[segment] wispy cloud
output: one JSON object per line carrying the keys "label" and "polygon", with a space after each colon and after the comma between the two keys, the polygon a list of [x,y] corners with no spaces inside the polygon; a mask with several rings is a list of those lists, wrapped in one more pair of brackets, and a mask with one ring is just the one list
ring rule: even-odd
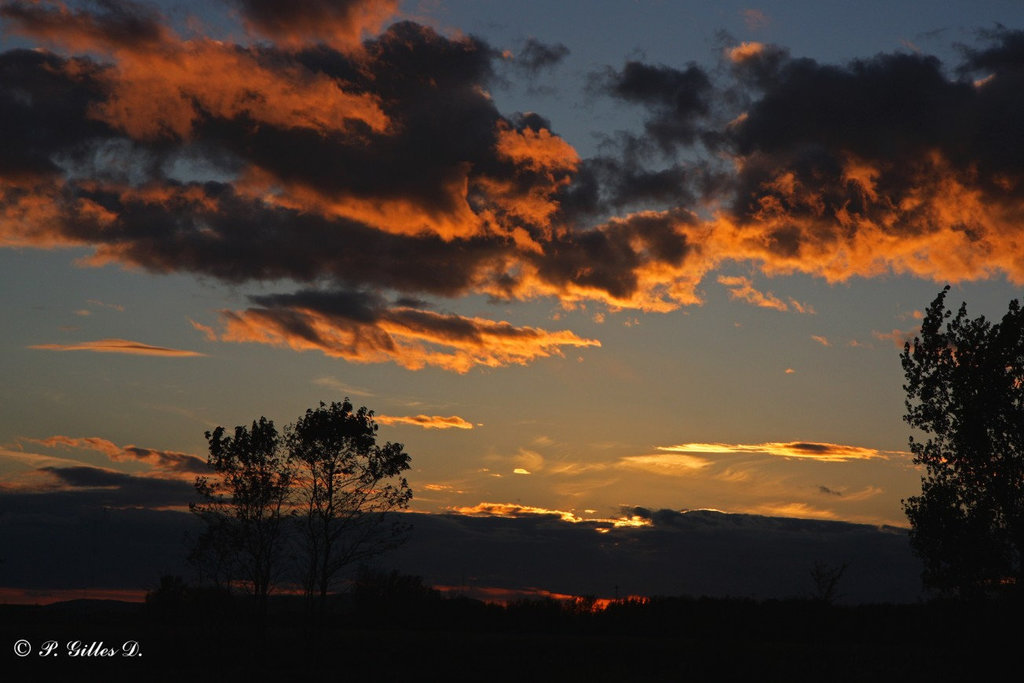
{"label": "wispy cloud", "polygon": [[118,304],[107,303],[100,300],[94,299],[88,299],[87,303],[93,306],[98,307],[110,309],[119,312],[125,312],[125,306]]}
{"label": "wispy cloud", "polygon": [[792,458],[842,462],[852,460],[885,459],[895,456],[907,454],[901,451],[887,451],[870,448],[830,443],[795,441],[797,442],[767,442],[755,444],[699,443],[690,443],[668,446],[658,446],[658,450],[674,453],[693,454],[728,454],[755,453],[788,458]]}
{"label": "wispy cloud", "polygon": [[323,376],[312,380],[313,384],[347,396],[355,395],[364,396],[375,396],[376,394],[362,387],[350,385],[330,376]]}
{"label": "wispy cloud", "polygon": [[813,307],[809,305],[790,298],[788,303],[770,292],[762,292],[756,289],[750,279],[742,276],[723,276],[718,276],[718,282],[726,286],[729,290],[731,298],[747,302],[756,306],[785,312],[791,311],[803,314],[815,314]]}
{"label": "wispy cloud", "polygon": [[207,355],[196,351],[176,349],[151,345],[140,342],[121,339],[101,339],[103,340],[88,341],[65,344],[44,344],[32,345],[27,348],[33,349],[59,351],[85,351],[101,353],[110,353],[166,357],[195,357]]}
{"label": "wispy cloud", "polygon": [[673,476],[686,476],[702,470],[712,464],[713,460],[684,452],[674,452],[645,455],[629,456],[621,458],[617,463],[617,467],[640,470]]}
{"label": "wispy cloud", "polygon": [[374,420],[380,424],[391,425],[401,424],[415,426],[427,429],[455,429],[470,430],[475,427],[472,423],[458,416],[433,416],[421,414],[413,416],[374,415]]}
{"label": "wispy cloud", "polygon": [[146,463],[161,471],[187,475],[207,473],[209,469],[206,461],[192,454],[166,450],[162,450],[140,447],[132,444],[121,446],[101,437],[72,437],[56,435],[41,439],[25,438],[21,440],[52,448],[63,448],[87,450],[102,453],[114,462],[133,462]]}
{"label": "wispy cloud", "polygon": [[756,506],[746,510],[745,512],[762,515],[781,517],[807,519],[821,519],[825,520],[836,519],[837,515],[834,511],[799,502],[782,502],[778,503],[768,503]]}
{"label": "wispy cloud", "polygon": [[905,330],[893,329],[889,332],[873,331],[872,334],[875,338],[881,341],[887,341],[891,343],[898,349],[902,349],[906,343],[912,341],[914,337],[920,333],[920,327],[917,327]]}

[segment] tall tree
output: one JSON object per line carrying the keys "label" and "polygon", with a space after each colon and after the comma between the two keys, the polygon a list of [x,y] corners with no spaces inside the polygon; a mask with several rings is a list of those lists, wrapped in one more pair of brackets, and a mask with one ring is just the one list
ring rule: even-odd
{"label": "tall tree", "polygon": [[924,442],[909,438],[915,463],[925,466],[921,493],[902,502],[911,526],[912,546],[925,563],[924,580],[927,586],[945,593],[969,597],[1024,588],[1022,557],[1024,550],[1024,313],[1015,299],[1000,322],[992,324],[983,317],[968,318],[964,303],[955,315],[945,307],[946,286],[927,309],[919,336],[905,346],[901,358],[906,380],[906,423],[928,435]]}
{"label": "tall tree", "polygon": [[294,473],[282,448],[283,442],[272,421],[262,417],[248,428],[237,426],[233,436],[226,436],[223,426],[205,434],[209,447],[208,463],[215,474],[196,478],[195,486],[203,501],[190,505],[191,510],[207,523],[205,530],[198,540],[195,552],[213,562],[219,573],[215,580],[226,579],[227,585],[238,579],[256,598],[259,613],[265,613],[268,595],[282,567],[289,496]]}
{"label": "tall tree", "polygon": [[364,407],[355,410],[347,397],[344,402],[321,403],[317,409],[310,409],[287,430],[289,459],[296,472],[296,487],[300,507],[297,511],[303,530],[304,587],[311,602],[318,595],[321,607],[343,567],[375,555],[399,542],[407,526],[387,513],[407,507],[413,493],[402,473],[409,469],[410,458],[400,443],[376,444],[378,426],[373,419],[373,412]]}

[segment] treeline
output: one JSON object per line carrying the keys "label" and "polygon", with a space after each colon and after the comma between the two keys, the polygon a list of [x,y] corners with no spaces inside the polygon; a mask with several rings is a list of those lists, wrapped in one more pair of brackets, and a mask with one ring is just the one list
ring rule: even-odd
{"label": "treeline", "polygon": [[[487,602],[455,593],[443,593],[427,585],[419,576],[362,568],[348,591],[330,596],[323,622],[311,624],[291,618],[301,614],[305,605],[301,595],[271,596],[269,625],[272,630],[283,624],[320,630],[432,631],[588,635],[622,635],[650,637],[677,637],[708,640],[730,639],[768,640],[924,643],[939,637],[951,623],[972,624],[972,635],[987,638],[1002,632],[1004,626],[1024,605],[1014,600],[972,602],[940,599],[910,604],[838,605],[816,598],[769,600],[675,596],[634,597],[607,601],[585,596],[568,599],[523,598],[501,603]],[[159,588],[147,594],[146,611],[152,617],[168,623],[178,619],[191,622],[200,619],[220,630],[234,622],[256,627],[244,618],[253,608],[247,596],[187,584],[175,577],[164,577]]]}
{"label": "treeline", "polygon": [[129,640],[140,643],[144,657],[121,661],[18,661],[16,672],[75,674],[101,672],[111,680],[181,680],[181,676],[265,681],[277,676],[331,675],[340,680],[551,680],[568,681],[723,680],[852,681],[875,680],[995,680],[988,675],[1017,656],[1020,606],[1009,601],[937,601],[916,604],[844,606],[813,599],[769,600],[662,597],[616,600],[599,609],[594,599],[519,599],[502,605],[437,591],[415,576],[363,569],[346,593],[332,594],[319,618],[311,620],[303,594],[270,596],[266,620],[255,618],[256,607],[252,598],[166,576],[143,604],[88,602],[40,607],[0,606],[0,628],[8,639],[96,640],[116,645]]}

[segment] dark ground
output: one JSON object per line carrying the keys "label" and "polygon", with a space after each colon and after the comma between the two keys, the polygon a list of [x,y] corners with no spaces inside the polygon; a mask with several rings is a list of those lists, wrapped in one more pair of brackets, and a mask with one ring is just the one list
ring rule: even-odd
{"label": "dark ground", "polygon": [[[502,607],[464,598],[441,598],[426,588],[397,598],[378,595],[341,598],[311,627],[302,601],[283,599],[271,604],[264,626],[247,601],[198,591],[144,604],[84,600],[45,606],[0,605],[0,677],[4,681],[112,681],[299,680],[446,681],[977,681],[1000,680],[1003,664],[1019,676],[1024,614],[1019,603],[832,606],[808,600],[777,601],[671,598],[614,604],[602,611],[590,611],[584,602],[524,601]],[[77,640],[87,647],[94,641],[116,651],[115,657],[72,657],[67,650]],[[123,657],[120,648],[130,640],[140,644],[140,657]],[[13,651],[18,640],[29,641],[33,654],[19,658]],[[56,656],[42,657],[37,653],[46,641],[57,641]]]}

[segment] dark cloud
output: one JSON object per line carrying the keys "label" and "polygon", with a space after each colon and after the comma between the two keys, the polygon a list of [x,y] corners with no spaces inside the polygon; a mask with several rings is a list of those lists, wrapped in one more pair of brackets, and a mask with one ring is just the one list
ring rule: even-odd
{"label": "dark cloud", "polygon": [[[97,245],[102,255],[159,272],[192,271],[232,282],[284,279],[308,282],[327,276],[341,283],[380,287],[402,291],[456,295],[465,291],[490,259],[508,249],[499,239],[479,237],[460,240],[455,259],[451,243],[435,235],[403,236],[380,231],[359,221],[324,217],[293,209],[274,207],[252,198],[240,196],[229,183],[182,184],[171,181],[153,195],[102,189],[64,190],[54,196],[55,205],[63,210],[57,223],[62,237]],[[81,212],[83,200],[117,217],[112,223],[102,223]]]}
{"label": "dark cloud", "polygon": [[534,38],[528,38],[515,58],[515,64],[531,74],[536,74],[543,69],[552,68],[562,62],[570,53],[569,48],[563,44],[559,43],[550,44],[544,43]]}
{"label": "dark cloud", "polygon": [[1018,30],[999,29],[979,32],[980,37],[988,43],[983,48],[962,46],[965,62],[958,68],[961,75],[977,74],[983,76],[998,74],[1019,73],[1024,67],[1024,31]]}
{"label": "dark cloud", "polygon": [[311,309],[329,316],[349,319],[364,323],[372,323],[378,320],[385,305],[383,298],[377,294],[353,291],[334,291],[306,290],[297,293],[253,296],[249,299],[260,306],[268,308],[298,308]]}
{"label": "dark cloud", "polygon": [[679,269],[693,253],[694,245],[690,243],[687,233],[678,229],[680,225],[696,224],[696,217],[687,211],[679,210],[674,212],[649,214],[638,213],[620,221],[612,221],[598,229],[568,231],[553,238],[542,255],[531,257],[541,279],[559,289],[590,288],[606,292],[613,298],[628,299],[640,291],[639,274],[647,267],[658,264]]}
{"label": "dark cloud", "polygon": [[[999,255],[1012,244],[1024,207],[1024,135],[1013,121],[1024,108],[1019,71],[1009,67],[1017,53],[1011,48],[1015,36],[1003,35],[998,46],[973,53],[972,62],[998,65],[998,72],[986,82],[951,78],[938,58],[915,54],[885,54],[839,66],[820,64],[812,60],[779,57],[758,77],[758,93],[743,115],[727,130],[727,138],[742,164],[734,184],[733,212],[763,246],[763,256],[769,263],[803,264],[833,280],[856,274],[873,274],[886,267],[927,277],[974,278],[997,267],[1017,276],[1017,266]],[[903,249],[937,252],[922,261],[887,255],[886,242],[899,243]],[[958,253],[938,268],[939,253]],[[756,63],[761,57],[754,55],[743,61]]]}
{"label": "dark cloud", "polygon": [[681,145],[691,145],[696,141],[701,131],[700,120],[710,112],[711,100],[714,92],[710,78],[705,70],[692,63],[684,70],[662,65],[654,66],[631,60],[619,71],[610,70],[597,80],[598,85],[614,97],[630,102],[647,106],[652,114],[644,124],[646,133],[664,151],[671,152]]}
{"label": "dark cloud", "polygon": [[632,152],[620,156],[599,156],[583,160],[573,183],[560,194],[562,213],[566,220],[571,222],[588,217],[598,217],[628,209],[660,208],[669,205],[689,206],[696,200],[695,186],[701,186],[706,168],[681,164],[658,168],[647,168]]}
{"label": "dark cloud", "polygon": [[63,490],[52,493],[4,493],[0,498],[4,504],[17,509],[40,509],[39,505],[53,495],[55,500],[70,504],[99,506],[157,508],[171,506],[184,506],[195,499],[195,490],[191,483],[185,481],[142,477],[104,469],[83,466],[79,467],[42,467],[38,471],[50,474],[58,480]]}
{"label": "dark cloud", "polygon": [[50,589],[80,589],[97,588],[150,590],[158,585],[160,577],[167,574],[190,576],[190,568],[185,561],[189,548],[187,536],[202,531],[192,514],[137,508],[105,508],[98,493],[76,491],[47,494],[13,495],[0,493],[0,542],[3,548],[2,583],[7,588]]}
{"label": "dark cloud", "polygon": [[0,53],[0,125],[4,137],[3,150],[0,154],[0,176],[23,183],[58,174],[61,168],[53,161],[57,155],[72,154],[86,141],[110,134],[109,127],[87,116],[89,105],[101,96],[102,88],[98,81],[104,69],[87,59],[65,59],[43,52],[19,49]]}
{"label": "dark cloud", "polygon": [[135,48],[156,44],[165,38],[166,33],[161,16],[153,6],[125,0],[87,0],[77,9],[61,3],[49,2],[27,2],[16,0],[9,0],[0,7],[0,18],[8,20],[17,32],[53,42],[67,42],[78,47],[84,47],[96,44],[107,46]]}
{"label": "dark cloud", "polygon": [[755,153],[804,152],[813,155],[815,147],[823,153],[847,151],[866,158],[897,157],[909,154],[919,154],[924,147],[942,141],[952,123],[944,117],[972,92],[969,85],[947,81],[938,58],[918,55],[892,54],[854,62],[846,67],[823,65],[807,59],[793,60],[780,70],[774,81],[762,83],[763,95],[751,107],[745,120],[735,128],[733,139],[737,152],[747,157]]}
{"label": "dark cloud", "polygon": [[535,328],[388,303],[378,295],[361,292],[306,290],[294,293],[251,297],[260,307],[240,311],[221,311],[225,329],[220,338],[225,341],[271,343],[299,350],[317,350],[328,355],[360,362],[392,361],[411,369],[432,365],[463,373],[478,365],[491,366],[530,362],[536,358],[562,354],[564,347],[600,346],[596,340],[583,339],[568,331],[554,332]]}
{"label": "dark cloud", "polygon": [[128,445],[123,448],[124,457],[152,464],[162,471],[175,473],[205,475],[210,473],[211,469],[205,460],[189,454],[145,448],[132,445]]}
{"label": "dark cloud", "polygon": [[249,120],[208,119],[195,125],[197,143],[216,147],[288,185],[311,191],[325,199],[402,200],[435,217],[457,213],[459,198],[451,188],[466,181],[467,170],[500,165],[495,156],[497,122],[502,119],[482,87],[491,75],[491,49],[473,38],[451,40],[415,23],[401,22],[365,44],[365,53],[349,57],[325,47],[311,48],[291,56],[267,46],[259,55],[260,62],[283,71],[298,63],[313,77],[324,75],[352,94],[365,94],[379,104],[388,121],[387,129],[375,131],[357,123],[340,130],[328,131],[282,125],[252,126]]}
{"label": "dark cloud", "polygon": [[[727,514],[705,511],[637,510],[655,521],[654,526],[609,528],[607,524],[562,521],[557,515],[527,514],[508,517],[408,513],[413,530],[406,544],[379,559],[380,565],[423,577],[430,584],[460,588],[467,592],[485,588],[538,589],[569,595],[674,595],[767,598],[807,597],[815,590],[809,573],[816,562],[848,567],[839,586],[843,602],[910,602],[919,599],[919,564],[912,554],[905,530],[844,523]],[[3,570],[5,586],[41,589],[75,587],[153,588],[160,575],[175,571],[187,577],[185,535],[200,530],[196,520],[189,513],[79,506],[64,494],[34,494],[39,502],[23,508],[24,497],[0,494],[0,546],[7,549]],[[87,480],[113,481],[89,475]]]}
{"label": "dark cloud", "polygon": [[399,0],[291,0],[284,2],[277,0],[226,0],[240,11],[248,26],[256,32],[287,44],[302,44],[315,39],[342,47],[357,43],[363,30],[376,30],[382,22],[397,12]]}
{"label": "dark cloud", "polygon": [[850,565],[841,585],[846,600],[853,602],[914,601],[919,594],[919,565],[911,554],[905,531],[853,524],[727,514],[703,511],[685,512],[636,508],[631,513],[654,521],[654,527],[619,527],[598,534],[595,524],[562,522],[556,515],[521,515],[513,517],[475,517],[448,515],[417,516],[411,540],[387,559],[403,570],[425,576],[429,582],[443,585],[518,588],[530,586],[567,594],[613,597],[616,585],[621,594],[703,595],[772,598],[807,596],[813,589],[809,572],[815,561]]}

